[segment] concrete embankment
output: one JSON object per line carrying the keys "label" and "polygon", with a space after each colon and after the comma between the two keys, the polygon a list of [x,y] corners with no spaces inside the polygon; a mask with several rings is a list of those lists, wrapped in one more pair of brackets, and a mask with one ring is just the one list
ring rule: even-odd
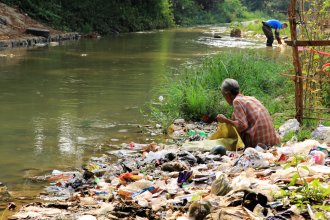
{"label": "concrete embankment", "polygon": [[76,32],[75,32],[70,33],[58,34],[51,35],[47,38],[39,36],[33,36],[18,38],[19,39],[1,40],[0,43],[0,49],[12,48],[23,47],[31,47],[50,44],[48,43],[53,42],[60,42],[70,40],[79,40],[80,38],[80,34]]}

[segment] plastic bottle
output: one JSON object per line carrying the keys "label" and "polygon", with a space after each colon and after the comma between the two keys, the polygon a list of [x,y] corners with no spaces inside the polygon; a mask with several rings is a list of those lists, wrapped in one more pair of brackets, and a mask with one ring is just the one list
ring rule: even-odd
{"label": "plastic bottle", "polygon": [[206,132],[204,131],[199,131],[198,133],[200,137],[207,137],[208,136]]}
{"label": "plastic bottle", "polygon": [[194,130],[189,130],[188,134],[190,138],[191,137],[196,135],[196,131]]}

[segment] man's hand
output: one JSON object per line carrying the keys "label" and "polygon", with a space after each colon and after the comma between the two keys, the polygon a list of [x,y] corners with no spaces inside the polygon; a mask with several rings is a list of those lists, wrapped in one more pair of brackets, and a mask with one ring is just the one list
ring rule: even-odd
{"label": "man's hand", "polygon": [[281,46],[282,43],[281,38],[277,38],[278,45],[279,43]]}
{"label": "man's hand", "polygon": [[227,122],[227,118],[222,114],[218,114],[216,118],[218,122],[224,123],[222,122]]}

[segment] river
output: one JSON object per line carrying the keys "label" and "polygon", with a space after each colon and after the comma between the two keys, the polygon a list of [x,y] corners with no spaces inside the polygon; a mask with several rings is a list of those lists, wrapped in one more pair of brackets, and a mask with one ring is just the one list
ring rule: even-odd
{"label": "river", "polygon": [[[167,74],[172,70],[188,63],[192,63],[207,55],[226,50],[239,50],[243,48],[252,48],[261,53],[265,53],[277,60],[282,52],[276,49],[266,49],[263,42],[251,40],[231,38],[221,33],[226,29],[219,27],[197,27],[125,34],[103,38],[99,40],[82,40],[75,42],[65,42],[61,46],[0,51],[0,115],[1,119],[0,128],[0,179],[15,195],[26,196],[40,189],[26,179],[26,177],[50,173],[53,169],[68,170],[82,167],[91,156],[99,155],[124,142],[151,142],[155,137],[148,134],[141,134],[143,127],[138,126],[148,124],[147,120],[140,111],[150,99],[154,97]],[[220,33],[224,38],[217,39],[213,38],[214,33]]]}

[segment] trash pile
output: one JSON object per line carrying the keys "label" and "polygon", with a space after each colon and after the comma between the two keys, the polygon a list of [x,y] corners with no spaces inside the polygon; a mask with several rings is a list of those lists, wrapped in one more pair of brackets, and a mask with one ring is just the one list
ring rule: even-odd
{"label": "trash pile", "polygon": [[[40,197],[44,202],[37,202],[29,204],[23,207],[9,219],[76,219],[80,220],[107,219],[134,219],[138,220],[151,219],[176,219],[180,220],[191,219],[199,220],[204,219],[265,219],[269,220],[292,219],[330,219],[330,195],[329,180],[330,170],[329,147],[314,140],[307,140],[303,142],[289,143],[280,147],[274,147],[268,148],[263,146],[237,151],[229,151],[223,146],[215,146],[209,151],[201,151],[182,149],[182,144],[197,141],[204,141],[214,130],[217,124],[204,126],[196,124],[186,124],[181,121],[170,127],[174,142],[167,144],[142,144],[132,143],[122,144],[122,150],[112,151],[107,155],[97,158],[93,157],[81,171],[66,172],[55,170],[47,179],[50,183]],[[111,159],[114,155],[119,158],[114,164]]]}

